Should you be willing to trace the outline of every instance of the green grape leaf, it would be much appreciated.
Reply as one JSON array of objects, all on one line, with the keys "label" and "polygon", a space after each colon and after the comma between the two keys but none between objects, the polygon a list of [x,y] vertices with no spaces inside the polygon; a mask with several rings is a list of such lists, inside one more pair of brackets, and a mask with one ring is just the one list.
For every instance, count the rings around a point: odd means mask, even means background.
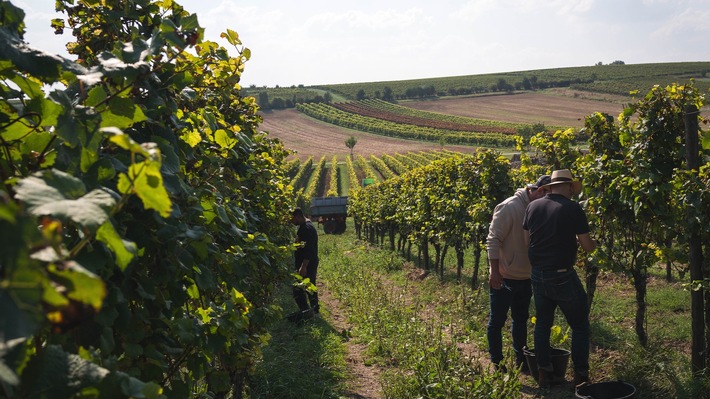
[{"label": "green grape leaf", "polygon": [[162,217],[169,217],[172,210],[172,203],[165,188],[160,170],[160,162],[149,161],[133,164],[129,167],[128,173],[121,173],[119,176],[118,188],[120,192],[124,194],[135,193],[142,201],[146,209],[153,209],[159,212]]},{"label": "green grape leaf", "polygon": [[86,147],[81,147],[80,167],[82,172],[86,173],[93,165],[93,164],[97,162],[99,158],[98,152],[94,149]]},{"label": "green grape leaf", "polygon": [[216,216],[216,212],[213,203],[208,199],[204,199],[201,201],[201,205],[203,210],[203,216],[205,219],[205,224],[209,224],[213,221]]},{"label": "green grape leaf", "polygon": [[63,267],[61,269],[55,266],[49,268],[49,272],[64,285],[68,287],[66,294],[68,298],[91,306],[98,311],[101,307],[107,291],[104,283],[100,278],[89,271],[75,261],[68,261],[63,263]]},{"label": "green grape leaf", "polygon": [[198,29],[200,28],[198,21],[198,19],[197,14],[191,14],[187,16],[182,18],[181,18],[180,22],[182,30],[186,31]]},{"label": "green grape leaf", "polygon": [[0,134],[3,140],[8,142],[18,140],[29,135],[37,127],[38,121],[34,118],[21,118],[13,123],[3,126],[2,130],[0,130]]},{"label": "green grape leaf", "polygon": [[155,383],[146,383],[121,372],[112,372],[80,357],[79,355],[68,353],[57,345],[49,345],[31,359],[28,363],[21,378],[22,382],[18,397],[34,397],[61,398],[78,397],[90,391],[97,391],[102,393],[102,397],[109,392],[120,393],[119,397],[128,397],[144,399],[155,399],[162,398],[163,389]]},{"label": "green grape leaf", "polygon": [[238,142],[234,138],[230,137],[229,133],[223,129],[219,129],[214,133],[215,138],[215,142],[222,148],[232,148]]},{"label": "green grape leaf", "polygon": [[55,126],[57,124],[59,115],[63,112],[63,107],[52,100],[38,97],[39,98],[34,98],[29,101],[25,109],[26,112],[35,112],[40,116],[41,120],[38,121],[40,126],[47,127]]},{"label": "green grape leaf", "polygon": [[31,75],[50,80],[56,79],[60,76],[60,72],[63,62],[62,58],[30,47],[21,42],[15,37],[9,35],[5,29],[0,30],[0,39],[4,44],[0,49],[0,59],[8,59],[12,61],[18,69]]},{"label": "green grape leaf", "polygon": [[44,92],[42,91],[42,87],[40,83],[34,80],[22,75],[14,75],[10,80],[18,86],[18,87],[23,93],[31,98],[44,97]]},{"label": "green grape leaf", "polygon": [[201,142],[202,138],[200,134],[197,130],[193,130],[187,132],[183,134],[180,138],[189,145],[194,148],[196,146]]},{"label": "green grape leaf", "polygon": [[101,127],[116,127],[122,129],[130,127],[135,123],[146,120],[146,117],[141,108],[137,105],[131,99],[122,97],[115,97],[108,101],[109,106],[109,110],[101,113],[102,118]]},{"label": "green grape leaf", "polygon": [[2,14],[1,18],[2,25],[4,29],[8,29],[14,33],[21,37],[25,30],[24,17],[25,19],[25,12],[21,9],[15,6],[9,2],[3,2],[2,7]]},{"label": "green grape leaf", "polygon": [[137,63],[144,60],[147,55],[149,54],[144,51],[149,49],[148,43],[143,40],[136,39],[129,43],[124,43],[121,52],[122,59],[126,62],[133,63]]},{"label": "green grape leaf", "polygon": [[103,86],[95,86],[89,90],[88,95],[85,101],[86,106],[94,107],[104,101],[109,97],[108,96]]},{"label": "green grape leaf", "polygon": [[128,135],[119,129],[114,127],[103,127],[101,132],[110,136],[109,140],[120,147],[125,149],[131,152],[140,154],[147,158],[157,160],[161,160],[160,152],[155,143],[151,143],[149,142],[140,144],[135,141]]},{"label": "green grape leaf", "polygon": [[51,345],[46,347],[31,358],[22,374],[22,382],[18,397],[45,397],[50,398],[75,397],[81,389],[98,384],[110,372],[75,355],[67,353],[57,345]]},{"label": "green grape leaf", "polygon": [[30,177],[20,180],[16,187],[17,197],[28,205],[30,213],[36,216],[50,215],[62,219],[69,219],[93,231],[95,230],[108,219],[108,212],[116,203],[116,197],[106,189],[96,189],[82,196],[77,195],[85,190],[81,181],[72,176],[56,170],[36,173]]},{"label": "green grape leaf", "polygon": [[97,230],[97,239],[107,245],[114,253],[116,257],[116,263],[123,272],[137,254],[137,249],[136,244],[130,241],[124,240],[119,236],[111,222],[107,221]]},{"label": "green grape leaf", "polygon": [[242,43],[239,37],[238,33],[230,29],[227,29],[227,32],[220,33],[220,37],[227,39],[228,42],[232,45],[241,45]]}]

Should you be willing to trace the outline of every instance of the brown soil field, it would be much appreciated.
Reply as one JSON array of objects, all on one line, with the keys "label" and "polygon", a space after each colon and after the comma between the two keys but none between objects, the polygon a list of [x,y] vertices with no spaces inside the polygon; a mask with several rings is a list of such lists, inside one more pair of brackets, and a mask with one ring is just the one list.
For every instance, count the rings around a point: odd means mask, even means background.
[{"label": "brown soil field", "polygon": [[594,112],[603,112],[616,117],[630,100],[622,97],[613,97],[564,89],[552,89],[537,93],[527,93],[504,95],[494,95],[458,98],[444,98],[427,101],[411,101],[399,103],[405,106],[421,110],[491,120],[531,124],[538,123],[543,123],[548,126],[569,127],[580,128],[584,126],[584,117]]},{"label": "brown soil field", "polygon": [[[283,110],[263,112],[263,121],[259,128],[268,132],[271,137],[275,137],[282,141],[287,149],[296,151],[296,156],[303,160],[312,156],[316,162],[325,154],[330,159],[333,155],[344,158],[350,154],[350,150],[346,147],[345,142],[351,135],[358,139],[353,151],[355,155],[362,155],[367,158],[371,154],[380,155],[385,153],[389,154],[416,151],[440,150],[442,148],[438,143],[398,139],[344,128],[330,124],[325,123],[307,116],[294,109]],[[460,152],[474,152],[476,147],[445,145],[445,149]]]},{"label": "brown soil field", "polygon": [[[444,98],[436,100],[414,101],[401,102],[402,105],[421,110],[500,121],[523,123],[543,123],[548,126],[565,126],[582,128],[585,116],[597,111],[604,112],[616,116],[623,110],[624,98],[608,98],[598,95],[561,89],[552,89],[545,92],[471,97]],[[322,155],[344,157],[351,152],[345,145],[345,141],[351,136],[358,138],[353,153],[367,157],[371,154],[378,155],[416,151],[438,150],[443,148],[437,143],[399,139],[377,135],[339,127],[308,117],[294,109],[268,111],[262,112],[263,120],[260,129],[269,132],[270,136],[280,139],[288,149],[296,151],[295,156],[305,159],[312,155],[317,161]],[[474,152],[476,147],[446,145],[444,149],[460,152]]]}]

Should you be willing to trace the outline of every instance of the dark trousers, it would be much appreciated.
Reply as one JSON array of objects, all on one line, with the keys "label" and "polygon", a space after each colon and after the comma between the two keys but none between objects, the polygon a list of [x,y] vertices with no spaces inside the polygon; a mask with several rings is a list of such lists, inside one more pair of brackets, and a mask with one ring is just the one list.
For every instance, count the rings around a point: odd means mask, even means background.
[{"label": "dark trousers", "polygon": [[[319,311],[318,295],[317,291],[309,292],[299,287],[293,287],[293,297],[300,310],[303,311],[313,308],[315,312]],[[316,284],[316,280],[318,265],[317,263],[313,264],[312,263],[308,265],[308,272],[306,276],[315,287]]]},{"label": "dark trousers", "polygon": [[489,289],[490,305],[490,315],[487,327],[487,336],[491,361],[496,364],[503,360],[502,335],[502,329],[505,324],[509,309],[512,321],[511,329],[513,344],[517,363],[525,360],[523,349],[527,343],[527,324],[529,316],[529,308],[532,294],[531,285],[531,280],[518,280],[504,279],[504,286],[500,289]]},{"label": "dark trousers", "polygon": [[549,371],[552,370],[551,359],[550,334],[554,321],[555,309],[559,307],[572,331],[571,354],[575,372],[586,375],[589,369],[590,335],[589,310],[586,292],[575,270],[571,269],[561,273],[553,271],[546,272],[533,270],[532,275],[532,281],[536,313],[536,322],[534,332],[535,353],[538,367]]}]

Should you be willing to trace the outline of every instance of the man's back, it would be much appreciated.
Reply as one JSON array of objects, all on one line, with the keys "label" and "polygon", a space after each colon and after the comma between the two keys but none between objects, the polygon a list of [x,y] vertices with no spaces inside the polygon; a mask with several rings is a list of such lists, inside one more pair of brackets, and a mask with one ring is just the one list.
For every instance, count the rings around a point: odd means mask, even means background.
[{"label": "man's back", "polygon": [[590,232],[586,217],[579,204],[559,194],[550,193],[541,199],[530,204],[527,209],[522,227],[530,232],[530,243],[528,252],[529,258],[533,268],[540,268],[544,270],[555,270],[573,267],[576,261],[577,245],[577,235]]}]

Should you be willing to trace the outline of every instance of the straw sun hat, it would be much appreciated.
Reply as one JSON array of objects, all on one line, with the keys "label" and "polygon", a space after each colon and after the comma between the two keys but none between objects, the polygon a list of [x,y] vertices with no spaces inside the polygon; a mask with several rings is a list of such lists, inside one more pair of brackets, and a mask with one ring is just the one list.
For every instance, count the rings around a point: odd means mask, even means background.
[{"label": "straw sun hat", "polygon": [[573,188],[574,195],[580,194],[582,186],[580,181],[574,179],[569,169],[554,170],[551,175],[551,182],[541,187],[550,187],[554,185],[560,184],[571,183]]}]

